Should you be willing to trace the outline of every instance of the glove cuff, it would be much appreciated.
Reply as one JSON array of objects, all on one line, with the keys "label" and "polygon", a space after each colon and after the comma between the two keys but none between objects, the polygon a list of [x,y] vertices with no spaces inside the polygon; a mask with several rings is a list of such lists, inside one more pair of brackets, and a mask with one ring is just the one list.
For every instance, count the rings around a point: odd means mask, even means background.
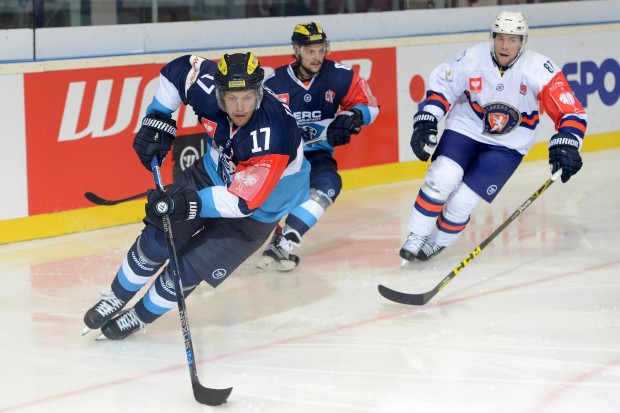
[{"label": "glove cuff", "polygon": [[413,120],[414,128],[417,123],[422,122],[431,122],[435,124],[439,123],[438,122],[437,119],[432,113],[424,111],[418,111],[414,116]]},{"label": "glove cuff", "polygon": [[569,146],[579,150],[580,144],[579,139],[572,134],[568,133],[557,133],[552,136],[547,147],[550,148],[557,146]]},{"label": "glove cuff", "polygon": [[142,121],[142,126],[164,133],[175,139],[177,132],[176,122],[174,119],[167,117],[159,112],[155,112],[145,116]]}]

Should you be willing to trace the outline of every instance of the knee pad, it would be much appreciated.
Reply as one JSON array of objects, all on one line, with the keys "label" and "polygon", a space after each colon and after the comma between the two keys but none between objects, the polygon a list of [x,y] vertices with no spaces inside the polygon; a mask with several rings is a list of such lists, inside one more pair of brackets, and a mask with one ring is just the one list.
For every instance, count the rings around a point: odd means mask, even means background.
[{"label": "knee pad", "polygon": [[310,199],[317,203],[318,204],[325,210],[334,202],[335,198],[333,199],[325,193],[322,191],[311,187],[310,192]]},{"label": "knee pad", "polygon": [[464,172],[461,166],[452,160],[444,156],[440,156],[431,163],[425,177],[425,182],[421,189],[427,196],[436,201],[441,202],[445,202],[453,191],[457,188],[457,186],[462,180]]},{"label": "knee pad", "polygon": [[313,190],[329,198],[329,204],[333,203],[340,193],[342,186],[342,178],[336,172],[329,170],[322,170],[315,173],[313,177],[311,172],[311,199]]},{"label": "knee pad", "polygon": [[151,261],[162,263],[168,259],[168,253],[164,233],[154,225],[146,225],[143,230],[137,241],[137,247],[140,255]]},{"label": "knee pad", "polygon": [[462,182],[449,198],[444,207],[443,214],[448,220],[461,223],[467,221],[475,209],[481,199],[482,198],[465,184]]}]

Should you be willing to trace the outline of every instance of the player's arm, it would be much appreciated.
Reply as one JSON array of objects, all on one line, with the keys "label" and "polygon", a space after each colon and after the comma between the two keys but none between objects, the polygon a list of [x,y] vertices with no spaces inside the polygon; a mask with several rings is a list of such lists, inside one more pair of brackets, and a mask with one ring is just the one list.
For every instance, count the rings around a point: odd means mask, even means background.
[{"label": "player's arm", "polygon": [[327,139],[329,144],[333,146],[343,145],[349,143],[351,134],[360,134],[362,126],[369,125],[375,120],[379,113],[380,108],[365,79],[353,72],[351,84],[345,96],[340,103],[341,110],[330,124],[327,130]]},{"label": "player's arm", "polygon": [[426,150],[426,146],[433,148],[437,143],[438,123],[450,109],[452,104],[456,99],[460,93],[459,89],[454,79],[455,65],[464,57],[464,53],[462,53],[441,64],[433,70],[429,79],[429,87],[424,104],[421,111],[416,112],[413,119],[413,131],[410,142],[410,145],[417,158],[426,162],[430,157],[430,153]]},{"label": "player's arm", "polygon": [[587,125],[587,115],[581,104],[572,91],[563,73],[558,71],[544,86],[538,95],[541,111],[546,112],[553,121],[557,132],[551,138],[549,142],[549,161],[552,173],[555,173],[558,169],[562,169],[562,182],[566,182],[581,169],[583,163],[579,152],[583,142]]}]

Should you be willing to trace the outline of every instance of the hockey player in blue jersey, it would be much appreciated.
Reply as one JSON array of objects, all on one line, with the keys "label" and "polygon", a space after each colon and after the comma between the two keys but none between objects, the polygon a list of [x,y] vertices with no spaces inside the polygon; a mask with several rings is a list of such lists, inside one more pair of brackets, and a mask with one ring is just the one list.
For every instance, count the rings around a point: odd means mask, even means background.
[{"label": "hockey player in blue jersey", "polygon": [[333,154],[335,146],[349,144],[351,134],[358,134],[362,126],[371,124],[379,114],[379,107],[365,80],[348,66],[325,58],[329,51],[329,40],[320,25],[312,23],[296,25],[291,39],[295,58],[294,62],[278,68],[263,82],[289,106],[304,133],[304,140],[326,137],[326,141],[304,147],[305,155],[311,164],[310,185],[310,198],[292,211],[286,219],[283,228],[279,227],[258,263],[258,268],[290,271],[298,265],[299,257],[291,252],[294,246],[299,246],[302,236],[319,221],[327,209],[337,198],[343,186]]},{"label": "hockey player in blue jersey", "polygon": [[[143,230],[127,253],[111,285],[111,292],[103,293],[98,303],[88,310],[84,317],[86,331],[101,328],[102,337],[118,341],[141,329],[177,305],[174,284],[164,264],[169,257],[162,228],[162,210],[172,221],[184,294],[190,294],[202,280],[216,288],[242,263],[265,243],[281,218],[308,198],[310,165],[304,157],[301,134],[295,119],[287,107],[270,91],[262,86],[264,71],[253,53],[237,53],[223,56],[218,64],[197,56],[182,56],[170,62],[161,70],[158,89],[134,140],[134,148],[143,164],[149,171],[152,158],[156,155],[161,163],[169,150],[176,133],[176,123],[170,116],[183,104],[191,106],[206,129],[207,153],[179,177],[164,194],[157,191],[149,191]],[[157,277],[144,295],[131,309],[122,309],[153,276]]]}]

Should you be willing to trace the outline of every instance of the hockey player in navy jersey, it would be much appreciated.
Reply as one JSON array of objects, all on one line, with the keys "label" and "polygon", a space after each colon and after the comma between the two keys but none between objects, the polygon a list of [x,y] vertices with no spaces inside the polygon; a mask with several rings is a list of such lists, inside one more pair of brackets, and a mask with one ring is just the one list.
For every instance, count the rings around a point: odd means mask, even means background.
[{"label": "hockey player in navy jersey", "polygon": [[[101,328],[102,337],[115,340],[122,339],[141,329],[177,305],[176,294],[168,269],[164,267],[168,253],[162,228],[162,213],[168,214],[172,222],[184,294],[190,294],[202,280],[214,288],[225,280],[236,268],[265,243],[281,218],[308,198],[310,165],[304,157],[301,134],[295,119],[287,107],[270,91],[262,86],[264,71],[253,53],[237,53],[223,56],[218,64],[197,56],[182,56],[170,62],[161,70],[158,89],[134,140],[134,148],[145,167],[150,170],[150,162],[155,155],[161,163],[169,150],[176,133],[176,124],[170,115],[183,104],[192,106],[206,131],[207,153],[179,177],[164,194],[157,191],[149,191],[143,230],[127,253],[111,285],[111,292],[103,293],[99,302],[87,311],[84,317],[86,331]],[[144,295],[131,309],[122,309],[153,276],[157,277]]]},{"label": "hockey player in navy jersey", "polygon": [[[426,147],[437,146],[423,184],[416,199],[408,224],[409,234],[400,251],[403,262],[429,259],[454,243],[469,222],[470,216],[481,200],[491,202],[514,172],[535,141],[540,105],[554,122],[557,130],[548,143],[551,172],[562,169],[561,181],[566,182],[583,167],[580,152],[587,124],[586,112],[575,96],[559,67],[545,56],[524,48],[528,35],[528,26],[523,13],[502,11],[491,25],[490,40],[471,47],[436,68],[431,74],[425,103],[422,110],[415,114],[411,144],[414,153],[422,162],[430,159]],[[437,145],[437,123],[446,116],[445,130]]]},{"label": "hockey player in navy jersey", "polygon": [[304,140],[326,137],[326,141],[304,147],[305,155],[311,164],[310,185],[310,199],[293,210],[286,219],[283,228],[278,227],[271,242],[263,253],[258,267],[264,269],[275,269],[279,271],[290,271],[298,265],[299,257],[292,253],[294,246],[299,246],[303,235],[319,221],[329,206],[333,204],[341,191],[342,183],[333,154],[335,146],[348,144],[352,135],[360,133],[362,126],[371,124],[379,114],[379,107],[376,99],[372,94],[365,79],[361,77],[348,66],[325,58],[329,52],[329,40],[320,25],[312,23],[296,25],[291,39],[295,58],[294,62],[278,68],[263,83],[287,103],[304,132]]}]

